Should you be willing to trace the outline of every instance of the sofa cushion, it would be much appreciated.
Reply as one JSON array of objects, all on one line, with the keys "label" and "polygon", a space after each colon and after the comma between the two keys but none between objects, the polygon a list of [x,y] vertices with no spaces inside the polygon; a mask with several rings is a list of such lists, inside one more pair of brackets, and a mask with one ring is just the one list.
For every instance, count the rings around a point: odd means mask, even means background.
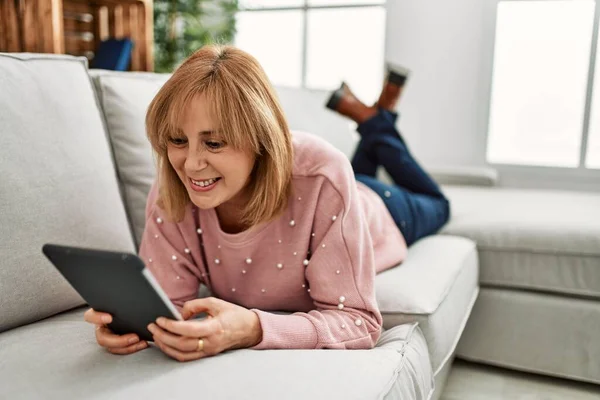
[{"label": "sofa cushion", "polygon": [[478,267],[476,246],[471,240],[458,237],[435,235],[417,241],[409,249],[407,259],[399,266],[379,273],[376,277],[376,293],[378,304],[383,315],[384,327],[388,328],[402,324],[418,322],[427,341],[434,373],[436,374],[450,361],[470,313],[478,293]]},{"label": "sofa cushion", "polygon": [[600,299],[600,193],[584,193],[560,191],[448,186],[444,189],[452,203],[452,217],[441,233],[468,237],[475,241],[479,250],[481,277],[480,281],[482,285],[555,292],[571,295],[584,295]]},{"label": "sofa cushion", "polygon": [[309,132],[319,136],[344,153],[350,159],[359,140],[359,134],[355,131],[356,123],[326,108],[325,105],[332,92],[314,89],[296,88],[277,86],[276,90],[290,129],[300,131]]},{"label": "sofa cushion", "polygon": [[45,242],[126,251],[133,250],[132,238],[116,178],[114,166],[98,104],[86,70],[86,59],[67,56],[49,56],[11,53],[0,55],[0,135],[2,142],[0,149],[0,168],[2,172],[0,242],[0,332],[84,304],[81,298],[43,255],[41,249]]},{"label": "sofa cushion", "polygon": [[117,165],[125,202],[131,221],[137,246],[139,246],[145,225],[145,208],[147,196],[156,174],[156,168],[153,160],[152,149],[146,136],[145,123],[145,116],[150,103],[158,91],[171,75],[167,74],[117,72],[98,70],[90,70],[90,75],[96,87],[104,113],[112,147]]},{"label": "sofa cushion", "polygon": [[427,399],[433,390],[431,366],[424,337],[415,323],[399,326],[383,333],[376,348],[371,350],[236,350],[194,362],[180,363],[169,358],[153,346],[136,354],[125,356],[112,355],[96,345],[93,327],[83,321],[83,310],[76,310],[33,324],[0,334],[0,373],[4,384],[0,386],[0,398],[33,398],[56,399],[74,398],[147,399],[188,399],[196,395],[206,399],[358,399]]}]

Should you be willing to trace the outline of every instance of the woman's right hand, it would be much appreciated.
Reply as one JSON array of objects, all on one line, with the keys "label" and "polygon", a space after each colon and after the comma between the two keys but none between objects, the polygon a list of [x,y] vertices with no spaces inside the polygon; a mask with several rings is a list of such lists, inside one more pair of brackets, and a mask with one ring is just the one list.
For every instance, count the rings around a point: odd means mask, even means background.
[{"label": "woman's right hand", "polygon": [[131,354],[149,347],[147,341],[140,341],[138,335],[134,334],[117,335],[111,332],[109,328],[105,325],[112,322],[112,317],[109,313],[98,312],[91,308],[85,312],[84,317],[85,321],[96,326],[96,339],[99,345],[107,349],[110,353],[123,355],[127,354]]}]

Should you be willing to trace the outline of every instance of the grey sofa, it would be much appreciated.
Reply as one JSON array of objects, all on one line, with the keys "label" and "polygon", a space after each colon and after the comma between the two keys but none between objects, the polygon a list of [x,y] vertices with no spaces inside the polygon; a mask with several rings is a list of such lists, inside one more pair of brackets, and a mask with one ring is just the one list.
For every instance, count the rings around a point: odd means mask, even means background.
[{"label": "grey sofa", "polygon": [[[177,363],[153,348],[125,357],[108,354],[95,343],[93,328],[83,321],[84,302],[40,253],[44,242],[136,252],[143,227],[145,198],[155,174],[151,150],[145,138],[143,120],[147,104],[169,76],[154,74],[89,71],[84,58],[30,54],[0,54],[0,168],[4,173],[0,196],[1,240],[0,283],[0,398],[177,398],[196,394],[211,399],[253,398],[272,399],[422,399],[439,398],[456,352],[466,358],[600,383],[597,359],[583,359],[583,349],[598,356],[592,337],[598,330],[599,257],[598,250],[599,225],[589,221],[599,213],[600,197],[588,194],[533,193],[566,209],[561,196],[578,203],[589,218],[573,247],[554,248],[562,240],[559,233],[551,240],[550,210],[543,210],[538,217],[529,216],[527,206],[536,207],[530,193],[485,187],[449,185],[445,187],[453,201],[453,218],[442,233],[414,243],[404,264],[376,276],[377,299],[384,317],[384,332],[375,349],[355,351],[305,350],[236,350],[193,363]],[[346,122],[323,109],[325,92],[277,88],[292,128],[320,134],[350,156],[355,141]],[[532,254],[547,257],[538,245],[544,242],[558,261],[567,253],[574,264],[557,263],[547,275],[545,258],[530,263]],[[446,174],[440,177],[454,183],[493,183],[493,175]],[[569,312],[568,324],[551,310],[557,301],[568,306],[584,304],[586,313]],[[577,223],[566,216],[556,222],[572,236]],[[560,340],[575,332],[585,341],[566,344]],[[488,203],[499,204],[488,217],[484,211]],[[479,278],[479,258],[486,263]],[[484,287],[478,302],[479,281]],[[515,200],[506,206],[504,196]],[[530,299],[543,298],[541,305]]]},{"label": "grey sofa", "polygon": [[168,76],[155,74],[135,74],[88,71],[84,58],[30,54],[0,54],[0,163],[4,176],[0,206],[2,237],[0,277],[0,398],[176,398],[198,394],[209,399],[337,399],[426,399],[439,397],[459,340],[478,293],[478,262],[474,241],[459,237],[433,236],[413,245],[405,264],[377,276],[377,296],[385,317],[386,329],[375,349],[355,351],[315,350],[311,351],[247,350],[231,351],[199,362],[181,363],[171,360],[154,347],[126,357],[110,355],[95,343],[93,327],[83,321],[84,302],[41,254],[41,247],[46,242],[136,252],[143,229],[145,199],[154,177],[154,165],[143,124],[146,107]]}]

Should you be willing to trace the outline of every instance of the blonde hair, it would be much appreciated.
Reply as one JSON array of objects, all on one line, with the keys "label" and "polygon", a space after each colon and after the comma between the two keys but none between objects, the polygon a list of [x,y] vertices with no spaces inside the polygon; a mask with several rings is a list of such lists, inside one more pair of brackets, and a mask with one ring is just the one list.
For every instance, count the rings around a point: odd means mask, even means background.
[{"label": "blonde hair", "polygon": [[252,151],[256,156],[256,161],[247,185],[250,198],[240,222],[248,226],[272,220],[286,209],[288,199],[291,194],[291,181],[293,154],[290,131],[275,92],[264,71],[256,59],[247,53],[233,46],[216,44],[202,47],[185,60],[162,87],[150,104],[146,117],[146,129],[148,138],[154,150],[157,163],[159,185],[158,204],[171,220],[178,222],[182,220],[190,198],[184,185],[168,160],[167,151],[168,138],[176,136],[186,106],[196,95],[203,94],[210,105],[209,113],[218,126],[214,127],[222,139],[235,149]]}]

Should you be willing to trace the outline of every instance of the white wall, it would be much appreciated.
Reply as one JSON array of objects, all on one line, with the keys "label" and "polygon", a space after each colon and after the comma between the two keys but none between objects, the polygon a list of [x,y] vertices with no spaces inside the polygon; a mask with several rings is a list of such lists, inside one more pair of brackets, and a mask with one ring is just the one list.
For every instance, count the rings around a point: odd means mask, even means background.
[{"label": "white wall", "polygon": [[486,1],[470,0],[435,1],[431,0],[387,0],[386,59],[410,68],[412,73],[399,105],[400,117],[399,128],[407,140],[415,156],[425,165],[456,165],[485,166],[485,145],[487,126],[487,102],[482,101],[482,95],[486,90],[486,78],[483,71],[487,54],[484,41],[485,26],[484,9]]}]

